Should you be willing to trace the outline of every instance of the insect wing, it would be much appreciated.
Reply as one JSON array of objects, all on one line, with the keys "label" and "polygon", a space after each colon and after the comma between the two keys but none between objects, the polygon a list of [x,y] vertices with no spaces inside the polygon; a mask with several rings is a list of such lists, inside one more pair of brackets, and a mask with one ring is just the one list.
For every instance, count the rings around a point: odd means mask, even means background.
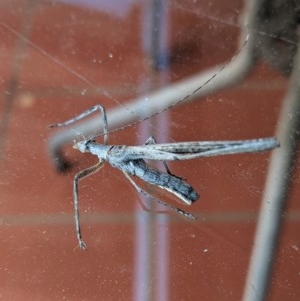
[{"label": "insect wing", "polygon": [[267,138],[248,140],[226,141],[211,141],[189,142],[158,144],[152,144],[139,147],[132,147],[132,151],[138,151],[142,156],[141,158],[156,160],[186,160],[201,157],[213,156],[230,154],[254,152],[270,150],[279,146],[279,144],[276,138],[270,137],[272,138]]},{"label": "insect wing", "polygon": [[165,161],[176,160],[176,155],[171,152],[166,151],[162,148],[163,149],[157,149],[150,147],[153,145],[146,145],[144,146],[133,146],[127,147],[126,152],[124,158],[131,160],[143,159],[156,160],[161,160]]}]

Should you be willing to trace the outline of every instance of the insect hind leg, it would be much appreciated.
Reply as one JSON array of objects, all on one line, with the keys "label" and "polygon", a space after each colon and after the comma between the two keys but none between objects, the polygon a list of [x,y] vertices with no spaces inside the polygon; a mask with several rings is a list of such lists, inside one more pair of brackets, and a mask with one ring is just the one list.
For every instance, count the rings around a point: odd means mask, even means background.
[{"label": "insect hind leg", "polygon": [[[190,219],[197,219],[195,216],[181,209],[171,205],[157,198],[156,198],[149,193],[144,190],[138,185],[136,183],[129,175],[127,172],[123,171],[122,171],[125,176],[130,182],[137,191],[138,193],[142,194],[153,201],[168,208],[169,209],[186,217]],[[148,212],[148,208],[145,207],[144,204],[141,203],[142,207],[146,209]]]}]

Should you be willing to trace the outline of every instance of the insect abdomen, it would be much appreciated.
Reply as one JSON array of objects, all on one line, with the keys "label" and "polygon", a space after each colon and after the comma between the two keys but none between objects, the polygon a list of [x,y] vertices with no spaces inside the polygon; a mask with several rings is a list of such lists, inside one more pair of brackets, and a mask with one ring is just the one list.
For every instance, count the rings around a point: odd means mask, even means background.
[{"label": "insect abdomen", "polygon": [[137,176],[146,182],[160,187],[169,191],[177,196],[182,200],[189,205],[198,199],[199,197],[198,193],[186,182],[182,179],[173,175],[166,173],[161,172],[155,169],[148,167],[143,160],[136,160],[128,162],[130,168],[126,170],[131,174]]}]

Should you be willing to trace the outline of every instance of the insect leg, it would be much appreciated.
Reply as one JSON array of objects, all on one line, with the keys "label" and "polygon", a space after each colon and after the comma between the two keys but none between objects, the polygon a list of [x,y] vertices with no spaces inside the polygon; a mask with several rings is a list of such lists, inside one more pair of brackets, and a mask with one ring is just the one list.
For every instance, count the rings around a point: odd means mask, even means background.
[{"label": "insect leg", "polygon": [[161,200],[154,197],[150,194],[137,185],[133,179],[129,176],[129,174],[122,170],[125,176],[139,193],[144,195],[153,201],[170,209],[171,210],[183,215],[188,218],[193,219],[197,219],[195,216],[181,209],[171,205]]},{"label": "insect leg", "polygon": [[146,141],[144,144],[145,145],[149,145],[156,144],[156,141],[154,137],[152,136],[150,136]]},{"label": "insect leg", "polygon": [[97,164],[81,171],[75,175],[73,182],[73,186],[74,204],[74,214],[77,239],[78,239],[79,247],[84,250],[88,249],[87,248],[86,245],[82,239],[80,223],[79,210],[79,205],[78,188],[78,184],[79,180],[92,174],[100,170],[104,163],[104,161],[100,160]]},{"label": "insect leg", "polygon": [[[166,162],[167,161],[162,161],[163,164],[165,169],[168,174],[177,178],[181,180],[185,180],[184,179],[172,173],[169,168]],[[153,136],[150,136],[146,141],[144,144],[147,145],[151,145],[156,144],[156,140],[155,139]]]},{"label": "insect leg", "polygon": [[[94,106],[75,117],[64,122],[60,123],[53,124],[49,125],[50,128],[55,127],[59,127],[66,126],[72,123],[80,120],[85,117],[90,115],[98,110],[101,111],[102,115],[103,126],[104,136],[104,144],[106,145],[108,141],[108,130],[107,117],[105,109],[102,105],[99,104]],[[97,137],[98,136],[94,136],[93,138]]]}]

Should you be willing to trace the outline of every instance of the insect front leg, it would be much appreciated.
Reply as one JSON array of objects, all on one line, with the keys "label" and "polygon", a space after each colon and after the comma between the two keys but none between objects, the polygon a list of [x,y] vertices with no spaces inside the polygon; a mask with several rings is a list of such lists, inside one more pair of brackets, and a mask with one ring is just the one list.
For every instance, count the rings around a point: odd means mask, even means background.
[{"label": "insect front leg", "polygon": [[[50,128],[55,127],[61,127],[69,125],[84,118],[97,111],[100,111],[102,114],[103,127],[104,143],[106,145],[108,141],[108,128],[107,117],[105,107],[99,104],[94,106],[89,109],[78,115],[73,118],[61,123],[58,123],[49,125]],[[97,136],[93,136],[92,139],[98,136],[100,135],[95,135]]]},{"label": "insect front leg", "polygon": [[93,166],[83,170],[76,174],[73,181],[73,185],[74,205],[74,215],[75,221],[76,233],[80,249],[86,250],[87,249],[86,245],[82,239],[81,229],[80,225],[79,206],[78,186],[79,180],[92,174],[100,170],[104,164],[104,161],[100,160],[97,164]]},{"label": "insect front leg", "polygon": [[[62,127],[67,126],[88,116],[93,113],[99,110],[102,114],[103,127],[104,145],[107,145],[108,139],[108,128],[107,117],[105,107],[99,104],[94,106],[82,113],[78,115],[73,118],[61,123],[58,123],[49,125],[49,128],[58,127]],[[67,170],[68,169],[70,169],[71,165],[63,155],[61,150],[60,149],[55,151],[54,157],[56,162],[56,167],[57,167],[59,171],[63,172]],[[88,139],[87,142],[94,139],[97,135],[94,135]],[[75,134],[79,134],[81,133],[77,133]],[[85,140],[84,136],[83,139]]]}]

